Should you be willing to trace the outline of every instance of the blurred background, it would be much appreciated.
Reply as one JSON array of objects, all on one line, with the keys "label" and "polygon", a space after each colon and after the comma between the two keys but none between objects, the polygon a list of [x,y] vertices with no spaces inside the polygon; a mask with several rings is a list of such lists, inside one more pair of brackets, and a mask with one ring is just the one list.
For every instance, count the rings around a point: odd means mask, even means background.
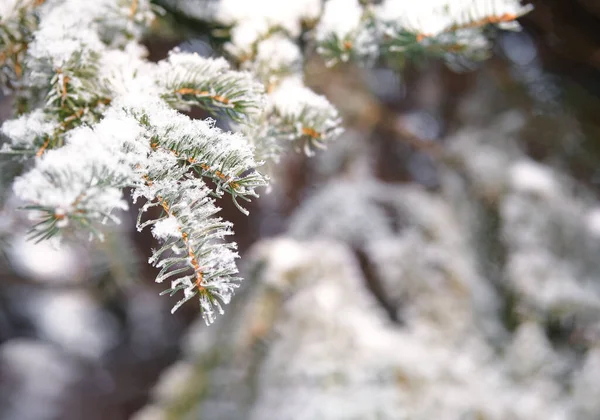
[{"label": "blurred background", "polygon": [[[272,169],[273,186],[251,205],[248,218],[223,201],[223,217],[234,222],[244,284],[225,314],[211,327],[205,327],[196,304],[187,304],[171,316],[172,300],[157,295],[163,288],[153,283],[156,274],[146,262],[155,243],[149,232],[135,232],[135,207],[107,232],[105,242],[65,244],[62,249],[26,241],[27,220],[15,208],[9,187],[1,184],[0,241],[0,420],[318,419],[507,420],[600,419],[600,59],[600,3],[595,0],[534,0],[535,10],[520,20],[524,31],[498,33],[492,58],[467,71],[457,72],[434,60],[410,66],[400,72],[385,67],[366,69],[348,64],[327,68],[318,56],[307,58],[306,83],[340,109],[346,131],[331,147],[311,159],[290,150]],[[173,47],[218,56],[221,45],[209,27],[176,13],[168,13],[145,40],[152,60],[160,60]],[[0,99],[0,121],[11,116],[11,97]]]}]

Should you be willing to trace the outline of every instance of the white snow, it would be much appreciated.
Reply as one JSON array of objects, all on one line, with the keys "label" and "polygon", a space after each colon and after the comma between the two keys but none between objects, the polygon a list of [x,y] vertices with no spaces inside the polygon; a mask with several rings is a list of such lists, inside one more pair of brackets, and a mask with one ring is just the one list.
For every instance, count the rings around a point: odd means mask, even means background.
[{"label": "white snow", "polygon": [[317,40],[321,41],[325,39],[331,34],[336,35],[338,39],[343,40],[350,36],[349,35],[358,30],[363,12],[362,8],[357,0],[328,0],[325,5],[324,11],[316,31],[316,36]]},{"label": "white snow", "polygon": [[555,197],[559,191],[559,186],[551,171],[542,165],[532,161],[524,160],[513,164],[509,170],[509,185],[516,191],[531,193],[548,198]]}]

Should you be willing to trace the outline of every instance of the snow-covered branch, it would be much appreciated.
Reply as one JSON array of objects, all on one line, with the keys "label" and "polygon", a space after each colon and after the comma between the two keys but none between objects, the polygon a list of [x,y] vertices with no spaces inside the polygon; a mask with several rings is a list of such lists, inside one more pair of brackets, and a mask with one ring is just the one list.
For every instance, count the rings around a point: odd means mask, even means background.
[{"label": "snow-covered branch", "polygon": [[[5,91],[16,95],[16,117],[2,124],[3,143],[0,152],[16,156],[26,169],[14,182],[14,191],[36,222],[31,231],[33,239],[42,240],[82,230],[102,239],[102,223],[118,222],[117,211],[127,209],[123,188],[130,188],[134,199],[144,198],[137,228],[149,226],[161,245],[149,261],[161,270],[156,281],[171,280],[170,294],[183,290],[184,296],[173,309],[197,295],[207,324],[230,300],[237,283],[236,244],[224,240],[233,233],[231,224],[218,217],[215,199],[228,194],[241,212],[248,214],[241,201],[250,201],[269,180],[258,171],[265,160],[276,161],[287,143],[309,155],[337,138],[343,121],[329,101],[305,85],[303,66],[311,50],[320,53],[329,64],[353,59],[368,63],[381,58],[410,59],[432,55],[451,61],[457,57],[470,59],[485,55],[488,45],[483,32],[488,25],[515,27],[515,19],[530,10],[515,0],[482,0],[406,2],[401,0],[388,0],[376,5],[355,0],[328,0],[323,7],[320,0],[281,1],[273,0],[245,1],[155,0],[160,6],[228,28],[230,38],[224,49],[228,58],[208,58],[175,49],[164,60],[150,63],[141,40],[158,10],[149,0],[6,0],[0,4],[0,81]],[[228,118],[235,132],[218,130],[213,119],[195,120],[181,113],[198,106],[218,118]]]}]

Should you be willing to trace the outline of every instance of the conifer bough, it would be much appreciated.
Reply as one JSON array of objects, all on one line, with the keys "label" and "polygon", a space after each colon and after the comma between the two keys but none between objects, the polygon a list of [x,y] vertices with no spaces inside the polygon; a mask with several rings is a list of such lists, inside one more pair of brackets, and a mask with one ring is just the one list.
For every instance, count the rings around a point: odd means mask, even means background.
[{"label": "conifer bough", "polygon": [[[157,0],[154,6],[147,0],[4,0],[0,5],[0,82],[5,92],[15,96],[15,117],[2,125],[2,152],[23,163],[24,172],[14,180],[13,189],[32,218],[31,240],[59,239],[68,233],[86,232],[102,240],[102,224],[119,221],[115,211],[128,209],[122,192],[128,187],[134,200],[144,199],[137,222],[138,231],[148,226],[160,243],[149,261],[160,270],[156,282],[170,281],[169,294],[183,293],[173,310],[197,295],[205,321],[210,324],[230,300],[239,283],[236,244],[225,239],[232,234],[232,224],[219,217],[215,199],[227,195],[245,215],[244,202],[258,196],[258,189],[267,185],[268,177],[260,171],[264,161],[275,161],[286,142],[310,155],[340,135],[342,123],[334,106],[304,85],[302,67],[304,57],[312,48],[331,64],[352,59],[368,64],[379,58],[398,57],[402,60],[429,55],[441,56],[451,62],[457,57],[481,58],[488,47],[482,31],[487,24],[515,25],[516,18],[529,10],[515,1],[480,0],[411,2],[388,0],[379,5],[353,0],[303,0],[291,2],[276,0],[223,0],[219,1]],[[192,18],[212,21],[229,27],[230,42],[225,46],[231,60],[207,58],[175,49],[162,62],[150,63],[140,39],[158,13],[183,12]],[[181,113],[196,106],[232,122],[234,133],[220,130],[212,119],[192,119]]]}]

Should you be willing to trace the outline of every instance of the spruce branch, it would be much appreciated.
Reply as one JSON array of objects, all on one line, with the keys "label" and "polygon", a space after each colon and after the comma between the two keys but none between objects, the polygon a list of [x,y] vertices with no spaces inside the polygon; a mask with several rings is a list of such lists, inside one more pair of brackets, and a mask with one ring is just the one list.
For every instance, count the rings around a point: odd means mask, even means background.
[{"label": "spruce branch", "polygon": [[[224,47],[239,68],[248,72],[266,86],[266,98],[260,112],[254,113],[251,119],[240,121],[239,128],[252,142],[259,160],[276,161],[288,143],[296,149],[312,155],[315,148],[322,148],[342,132],[341,121],[336,110],[326,99],[307,88],[303,83],[302,65],[304,60],[300,40],[304,23],[318,20],[320,9],[308,2],[256,3],[239,4],[217,1],[209,4],[205,2],[191,3],[176,0],[167,2],[172,9],[180,7],[198,19],[214,21],[224,26],[230,26],[230,41]],[[191,106],[200,99],[211,100],[210,105],[224,108],[226,96],[200,88],[182,85],[176,100],[188,99]]]},{"label": "spruce branch", "polygon": [[[240,135],[224,132],[214,126],[214,121],[193,120],[169,108],[160,101],[147,99],[142,107],[124,108],[127,115],[131,115],[144,129],[143,137],[148,143],[149,149],[146,161],[136,169],[143,173],[143,183],[133,191],[134,200],[143,196],[147,201],[140,211],[137,225],[139,230],[152,225],[153,235],[163,242],[162,247],[153,252],[150,262],[160,269],[156,282],[171,279],[171,288],[164,292],[172,295],[179,291],[184,291],[184,296],[173,308],[173,312],[191,298],[198,295],[203,317],[207,323],[213,323],[216,312],[223,313],[222,305],[229,302],[239,280],[235,263],[237,256],[235,244],[224,242],[224,238],[232,234],[231,224],[215,216],[219,210],[214,203],[214,196],[220,196],[225,192],[229,193],[239,209],[248,214],[237,202],[237,198],[257,197],[256,188],[266,185],[266,178],[256,171],[257,164],[247,140]],[[158,218],[141,219],[153,207],[160,207],[163,211]],[[215,186],[211,189],[197,175],[213,180]]]},{"label": "spruce branch", "polygon": [[[172,295],[181,290],[185,296],[173,306],[172,313],[184,303],[198,294],[203,317],[208,325],[215,320],[215,311],[223,313],[222,304],[227,304],[238,285],[237,268],[234,261],[238,257],[235,243],[222,242],[224,237],[232,234],[231,224],[214,215],[220,210],[215,207],[208,188],[198,179],[152,181],[148,178],[143,194],[155,196],[154,201],[149,201],[142,207],[138,221],[138,230],[153,224],[153,236],[164,241],[162,247],[154,251],[149,261],[160,269],[157,279],[159,283],[167,279],[171,280],[171,288],[163,292]],[[164,210],[159,218],[143,221],[141,216],[151,208],[157,206]]]},{"label": "spruce branch", "polygon": [[196,54],[174,52],[169,55],[168,59],[159,64],[157,81],[160,87],[165,92],[161,95],[168,103],[177,108],[187,110],[194,105],[212,112],[224,112],[227,116],[236,121],[240,121],[261,111],[264,103],[264,86],[253,79],[249,73],[232,71],[228,62],[223,59],[209,59],[203,58]]},{"label": "spruce branch", "polygon": [[[502,29],[520,29],[516,19],[531,10],[531,6],[522,6],[518,0],[491,1],[493,0],[446,1],[418,4],[396,0],[387,0],[378,5],[365,4],[365,5],[354,4],[352,12],[343,14],[343,8],[348,6],[344,0],[330,0],[326,5],[323,17],[316,31],[317,49],[330,66],[338,62],[355,61],[369,64],[378,59],[382,59],[403,65],[407,61],[429,57],[439,57],[451,64],[468,61],[480,61],[489,55],[489,43],[484,35],[488,26],[496,26]],[[340,21],[342,14],[347,18],[345,22]]]},{"label": "spruce branch", "polygon": [[[22,116],[16,121],[6,123],[2,128],[2,132],[14,141],[10,144],[4,144],[2,152],[32,154],[39,157],[46,151],[63,145],[65,134],[70,130],[83,124],[90,125],[99,120],[111,100],[112,95],[107,85],[99,76],[98,61],[98,55],[90,53],[87,59],[82,58],[83,53],[76,53],[67,60],[63,67],[47,71],[51,76],[45,78],[47,84],[37,92],[41,95],[47,91],[43,100],[35,99],[30,94],[30,103],[40,103],[44,106]],[[18,133],[19,130],[27,130],[22,134]]]},{"label": "spruce branch", "polygon": [[214,126],[214,120],[193,120],[159,103],[155,103],[156,107],[145,107],[141,109],[132,109],[128,111],[142,124],[146,127],[146,136],[150,138],[151,158],[155,156],[161,158],[161,164],[151,168],[155,171],[159,171],[159,175],[149,174],[154,179],[167,169],[179,173],[192,173],[211,180],[214,186],[213,194],[219,197],[226,193],[230,194],[235,205],[244,213],[249,214],[238,202],[238,198],[247,201],[252,197],[258,197],[256,189],[267,185],[267,178],[256,170],[262,163],[255,160],[254,151],[247,139],[239,133],[224,132]]},{"label": "spruce branch", "polygon": [[[138,230],[152,225],[154,237],[164,242],[160,249],[154,252],[150,262],[160,269],[157,281],[172,280],[168,293],[184,292],[184,297],[174,306],[173,311],[197,294],[206,323],[214,322],[215,313],[222,312],[222,304],[228,303],[239,280],[235,263],[235,244],[224,242],[225,237],[232,234],[231,224],[215,216],[219,210],[214,204],[214,196],[229,192],[234,199],[257,196],[255,189],[266,184],[266,179],[256,171],[257,165],[247,141],[241,135],[223,132],[210,121],[192,120],[172,109],[159,98],[137,98],[122,98],[112,105],[102,120],[91,127],[80,127],[69,132],[64,146],[47,152],[37,160],[35,167],[15,181],[15,192],[28,204],[26,208],[33,211],[36,222],[31,231],[31,239],[42,240],[71,231],[75,228],[86,230],[101,238],[100,225],[109,222],[119,222],[113,211],[128,209],[121,192],[124,187],[132,187],[134,200],[142,197],[148,200],[139,213]],[[221,184],[210,188],[192,171],[196,160],[204,162],[203,173],[214,171]],[[157,218],[141,219],[150,209],[158,206],[164,211]]]},{"label": "spruce branch", "polygon": [[270,95],[271,105],[267,115],[268,134],[276,138],[282,138],[293,143],[296,148],[303,151],[309,156],[313,154],[315,148],[324,148],[327,143],[337,138],[341,133],[341,120],[336,109],[329,103],[325,97],[316,94],[304,86],[300,79],[288,78]]},{"label": "spruce branch", "polygon": [[[32,217],[38,221],[31,231],[33,237],[44,239],[60,234],[76,226],[84,229],[101,238],[102,234],[98,227],[108,222],[119,222],[113,214],[114,210],[127,210],[127,205],[122,196],[122,188],[136,184],[135,166],[139,164],[143,152],[135,140],[142,133],[135,121],[113,113],[93,128],[81,127],[70,131],[65,145],[57,149],[48,151],[38,158],[33,168],[15,180],[14,191],[24,202],[29,203],[26,208],[35,211]],[[121,130],[117,133],[112,131],[116,128]]]},{"label": "spruce branch", "polygon": [[24,72],[24,61],[29,44],[32,41],[34,32],[37,28],[39,20],[38,9],[46,0],[15,0],[17,1],[6,0],[5,4],[0,6],[0,84],[6,92],[16,89],[19,85]]}]

